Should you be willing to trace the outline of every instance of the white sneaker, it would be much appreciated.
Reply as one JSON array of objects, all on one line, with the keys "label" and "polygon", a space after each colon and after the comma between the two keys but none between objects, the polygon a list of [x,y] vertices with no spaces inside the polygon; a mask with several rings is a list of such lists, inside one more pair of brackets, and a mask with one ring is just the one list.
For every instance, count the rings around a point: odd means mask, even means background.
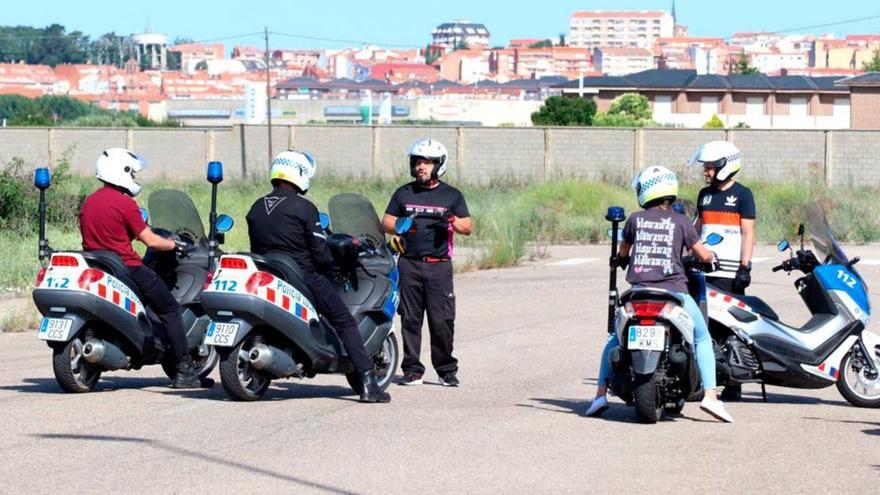
[{"label": "white sneaker", "polygon": [[589,407],[585,412],[585,416],[591,417],[595,417],[599,416],[609,407],[607,399],[605,396],[601,396],[594,399],[591,403]]},{"label": "white sneaker", "polygon": [[701,409],[718,420],[727,423],[733,423],[733,418],[725,409],[723,403],[719,400],[715,400],[703,399],[700,404]]}]

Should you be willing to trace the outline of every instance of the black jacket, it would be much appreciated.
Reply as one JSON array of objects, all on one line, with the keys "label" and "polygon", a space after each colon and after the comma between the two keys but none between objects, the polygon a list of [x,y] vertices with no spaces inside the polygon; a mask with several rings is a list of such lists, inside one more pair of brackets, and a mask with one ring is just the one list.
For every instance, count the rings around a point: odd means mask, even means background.
[{"label": "black jacket", "polygon": [[323,272],[332,266],[333,260],[326,241],[326,237],[320,225],[319,213],[315,205],[291,189],[279,187],[267,195],[258,199],[252,206],[246,216],[252,253],[265,254],[271,252],[278,252],[286,254],[296,260],[304,272]]}]

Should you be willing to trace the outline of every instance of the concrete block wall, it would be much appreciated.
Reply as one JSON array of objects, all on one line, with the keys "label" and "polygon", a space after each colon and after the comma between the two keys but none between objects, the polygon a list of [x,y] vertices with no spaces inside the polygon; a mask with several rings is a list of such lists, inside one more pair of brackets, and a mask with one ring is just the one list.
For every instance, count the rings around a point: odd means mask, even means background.
[{"label": "concrete block wall", "polygon": [[[744,181],[797,182],[824,182],[831,185],[865,185],[880,187],[880,131],[820,131],[732,129],[724,130],[676,129],[543,128],[392,126],[324,126],[273,126],[273,153],[277,153],[291,146],[312,151],[324,171],[341,176],[365,177],[375,175],[391,178],[406,173],[406,149],[418,137],[431,136],[443,142],[449,151],[449,177],[452,181],[485,184],[501,181],[539,181],[562,177],[578,177],[628,184],[635,171],[645,166],[657,164],[674,169],[686,183],[700,182],[700,172],[684,166],[700,144],[717,139],[730,139],[743,151]],[[73,172],[92,175],[95,158],[107,147],[126,146],[147,158],[152,170],[142,179],[185,180],[203,177],[207,160],[222,160],[228,178],[265,177],[269,167],[266,126],[238,126],[223,128],[148,129],[58,128],[0,128],[0,165],[16,157],[33,167],[55,163],[69,150]]]},{"label": "concrete block wall", "polygon": [[460,179],[464,182],[486,184],[501,180],[531,181],[544,179],[544,129],[524,128],[475,128],[462,128],[461,137],[459,142],[461,161]]},{"label": "concrete block wall", "polygon": [[744,130],[732,130],[732,140],[740,149],[743,155],[743,180],[753,180],[770,182],[807,181],[824,182],[825,154],[825,131]]},{"label": "concrete block wall", "polygon": [[636,131],[628,129],[592,129],[586,132],[582,129],[551,128],[547,130],[548,150],[548,178],[569,177],[578,177],[596,180],[608,180],[620,182],[631,180],[634,164]]}]

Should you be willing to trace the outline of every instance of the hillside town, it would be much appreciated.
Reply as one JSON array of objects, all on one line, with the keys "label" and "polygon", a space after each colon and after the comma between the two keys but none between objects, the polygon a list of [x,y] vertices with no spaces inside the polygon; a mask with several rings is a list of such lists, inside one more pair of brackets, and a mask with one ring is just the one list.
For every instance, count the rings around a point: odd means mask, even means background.
[{"label": "hillside town", "polygon": [[491,38],[491,26],[465,20],[446,21],[427,34],[424,47],[395,48],[367,45],[338,49],[276,49],[219,43],[171,43],[167,35],[151,32],[132,34],[120,42],[116,64],[96,59],[82,64],[34,65],[21,60],[0,64],[0,93],[29,96],[66,95],[110,109],[135,112],[154,120],[175,119],[187,125],[261,124],[270,116],[265,97],[268,89],[272,117],[287,123],[345,122],[362,120],[358,107],[366,97],[380,123],[432,121],[487,125],[530,125],[528,116],[549,96],[593,97],[601,111],[624,90],[648,96],[656,123],[697,128],[711,115],[718,115],[725,124],[765,128],[874,128],[876,118],[853,116],[857,99],[874,104],[878,76],[865,75],[880,51],[880,34],[835,36],[831,34],[736,33],[729,37],[693,37],[678,19],[673,1],[671,11],[573,11],[554,39],[530,37],[510,39],[505,45]]}]

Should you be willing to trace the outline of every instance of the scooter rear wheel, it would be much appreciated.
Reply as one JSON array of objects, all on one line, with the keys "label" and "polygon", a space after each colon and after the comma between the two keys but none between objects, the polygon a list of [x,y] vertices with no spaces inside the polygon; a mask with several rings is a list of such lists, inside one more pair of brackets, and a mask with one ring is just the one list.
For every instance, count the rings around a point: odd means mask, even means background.
[{"label": "scooter rear wheel", "polygon": [[[860,360],[864,358],[858,349],[854,349],[841,361],[840,372],[836,385],[842,396],[850,403],[858,407],[880,408],[880,377],[869,378],[867,367],[862,364]],[[858,358],[854,359],[854,353],[859,353]]]},{"label": "scooter rear wheel", "polygon": [[662,415],[663,411],[663,406],[658,399],[657,387],[654,380],[654,375],[635,375],[635,385],[633,391],[635,412],[639,422],[651,424],[656,423]]},{"label": "scooter rear wheel", "polygon": [[[383,345],[379,354],[372,357],[375,364],[374,371],[379,388],[383,391],[387,389],[396,373],[399,360],[399,347],[394,333],[390,332],[383,341]],[[351,388],[357,393],[360,394],[363,387],[361,376],[356,372],[351,372],[346,374],[346,378]]]},{"label": "scooter rear wheel", "polygon": [[230,398],[239,401],[255,401],[261,399],[271,383],[271,378],[264,373],[253,368],[247,358],[254,343],[254,336],[252,335],[232,348],[221,351],[219,369],[222,386]]},{"label": "scooter rear wheel", "polygon": [[84,343],[80,333],[64,345],[53,346],[53,370],[57,383],[65,392],[74,393],[83,393],[92,391],[99,380],[102,370],[98,367],[86,361],[83,357],[83,351]]}]

